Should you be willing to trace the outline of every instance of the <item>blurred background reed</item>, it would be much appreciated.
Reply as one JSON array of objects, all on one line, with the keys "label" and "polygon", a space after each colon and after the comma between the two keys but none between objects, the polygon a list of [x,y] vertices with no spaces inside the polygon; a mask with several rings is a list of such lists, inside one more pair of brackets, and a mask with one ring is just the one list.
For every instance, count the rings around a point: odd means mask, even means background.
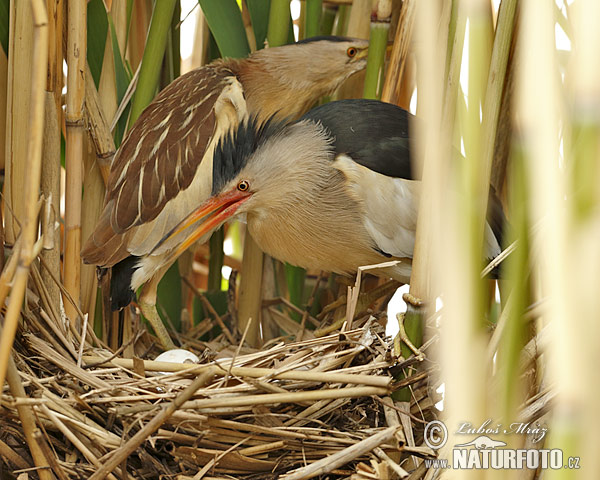
[{"label": "blurred background reed", "polygon": [[[491,418],[493,423],[536,422],[549,428],[544,448],[561,448],[566,456],[581,456],[581,469],[540,472],[473,471],[445,472],[457,478],[595,478],[600,470],[596,436],[600,429],[599,388],[596,379],[600,332],[600,51],[600,3],[596,0],[403,0],[219,0],[31,0],[0,0],[0,166],[3,170],[1,277],[2,331],[0,342],[0,386],[4,381],[28,283],[48,304],[56,327],[78,338],[87,325],[103,341],[118,322],[104,318],[94,267],[81,265],[79,251],[100,213],[110,160],[130,125],[160,89],[181,74],[221,56],[239,57],[257,49],[289,43],[307,36],[331,33],[372,39],[368,70],[343,86],[334,98],[376,97],[411,110],[424,120],[416,125],[416,144],[423,184],[411,293],[427,302],[424,312],[407,331],[416,344],[424,343],[432,391],[443,391],[440,416],[452,431],[462,420],[478,425]],[[261,300],[283,296],[298,322],[306,308],[314,316],[346,290],[332,279],[266,259],[245,237],[243,225],[232,224],[214,236],[209,245],[199,246],[170,269],[159,289],[158,309],[169,328],[179,332],[202,331],[205,318],[227,312],[230,273],[239,271],[238,330],[244,332],[243,318],[260,318],[247,338],[254,347],[282,334],[282,322]],[[509,222],[500,285],[481,276],[482,235],[490,183],[502,199]],[[394,325],[401,301],[398,293],[389,304],[388,322]],[[522,436],[505,437],[512,447],[538,448]],[[391,57],[385,62],[385,44],[393,42]],[[220,334],[207,322],[206,338]],[[126,321],[124,341],[132,336],[132,325]]]}]

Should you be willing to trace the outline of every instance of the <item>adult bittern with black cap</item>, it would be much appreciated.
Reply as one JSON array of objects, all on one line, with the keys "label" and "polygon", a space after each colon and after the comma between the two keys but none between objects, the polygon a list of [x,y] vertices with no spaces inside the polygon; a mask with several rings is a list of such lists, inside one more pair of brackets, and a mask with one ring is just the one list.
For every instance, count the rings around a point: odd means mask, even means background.
[{"label": "adult bittern with black cap", "polygon": [[213,157],[213,152],[223,137],[235,130],[241,121],[251,116],[263,121],[271,117],[296,119],[324,95],[332,93],[345,79],[366,67],[367,41],[337,37],[317,37],[286,46],[261,50],[242,60],[220,60],[181,76],[164,89],[144,111],[127,135],[112,161],[103,211],[95,229],[82,251],[84,261],[112,271],[110,294],[112,310],[118,310],[128,305],[135,297],[136,290],[144,284],[138,303],[142,311],[153,327],[163,346],[173,349],[173,344],[156,310],[156,291],[159,281],[175,259],[173,249],[181,250],[176,241],[153,247],[196,206],[210,197],[213,184],[212,173],[214,168],[219,172],[228,167],[218,165],[221,157]]},{"label": "adult bittern with black cap", "polygon": [[[397,106],[372,100],[342,100],[315,108],[295,123],[285,125],[273,120],[264,123],[252,118],[234,133],[222,139],[214,153],[212,197],[196,209],[158,245],[176,240],[182,249],[236,215],[246,214],[249,231],[260,247],[273,257],[302,267],[353,275],[360,266],[381,263],[395,258],[401,261],[395,266],[379,270],[378,274],[392,277],[404,283],[409,283],[415,238],[421,182],[414,177],[411,163],[410,114]],[[497,198],[491,193],[485,230],[485,254],[490,260],[499,254],[504,215]]]}]

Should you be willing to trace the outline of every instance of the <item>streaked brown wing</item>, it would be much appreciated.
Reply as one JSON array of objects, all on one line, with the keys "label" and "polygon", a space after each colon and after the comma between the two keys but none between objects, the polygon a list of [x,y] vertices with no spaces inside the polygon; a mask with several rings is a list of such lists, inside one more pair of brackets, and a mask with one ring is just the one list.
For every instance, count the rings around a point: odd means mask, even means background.
[{"label": "streaked brown wing", "polygon": [[177,79],[164,89],[144,111],[127,136],[113,160],[105,202],[106,207],[111,208],[110,224],[116,233],[121,233],[134,226],[153,220],[161,211],[167,202],[176,196],[179,191],[188,188],[201,161],[215,129],[215,118],[214,105],[226,81],[232,74],[229,69],[207,66],[193,71]]}]

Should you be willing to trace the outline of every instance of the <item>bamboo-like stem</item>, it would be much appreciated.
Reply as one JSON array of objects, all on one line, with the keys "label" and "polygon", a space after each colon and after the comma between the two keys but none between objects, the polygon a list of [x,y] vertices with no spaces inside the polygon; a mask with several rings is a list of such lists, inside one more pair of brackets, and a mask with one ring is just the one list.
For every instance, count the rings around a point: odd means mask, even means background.
[{"label": "bamboo-like stem", "polygon": [[155,3],[143,57],[142,59],[138,83],[132,102],[129,124],[131,126],[154,97],[160,76],[160,71],[165,50],[167,43],[167,39],[175,6],[176,0],[164,0]]},{"label": "bamboo-like stem", "polygon": [[[247,230],[244,242],[242,273],[240,284],[240,290],[238,304],[238,331],[246,331],[248,322],[252,321],[247,334],[246,340],[252,347],[257,347],[261,344],[260,331],[262,296],[262,278],[264,254]],[[270,48],[286,44],[289,29],[290,9],[289,0],[272,0],[270,8],[267,38]]]},{"label": "bamboo-like stem", "polygon": [[323,3],[322,0],[306,0],[305,29],[304,38],[307,38],[319,35],[321,35],[321,19],[323,7]]},{"label": "bamboo-like stem", "polygon": [[[303,371],[287,371],[281,372],[276,369],[244,367],[231,367],[231,362],[219,362],[218,368],[211,365],[201,366],[190,364],[150,361],[143,361],[145,371],[181,372],[186,371],[197,374],[214,367],[214,375],[225,376],[228,372],[232,375],[243,377],[255,378],[268,377],[285,380],[299,380],[326,383],[334,383],[365,385],[383,388],[389,388],[391,381],[391,377],[382,376],[313,371],[309,370]],[[110,365],[116,365],[129,369],[133,369],[133,360],[129,359],[116,358],[104,363],[102,357],[84,355],[83,359],[87,364]]]},{"label": "bamboo-like stem", "polygon": [[34,247],[38,226],[38,203],[41,169],[41,154],[43,134],[45,95],[48,47],[48,22],[45,2],[41,0],[32,0],[31,4],[33,13],[34,33],[32,67],[32,75],[30,82],[31,110],[29,114],[28,131],[29,136],[27,145],[28,175],[23,178],[22,193],[22,201],[25,207],[25,215],[22,221],[22,228],[21,232],[22,240],[18,264],[0,341],[0,386],[3,385],[8,364],[27,283],[29,267],[34,258]]},{"label": "bamboo-like stem", "polygon": [[291,15],[290,12],[290,4],[289,0],[271,0],[271,4],[270,8],[267,38],[270,47],[274,47],[283,45],[287,43]]},{"label": "bamboo-like stem", "polygon": [[238,303],[238,331],[245,331],[249,321],[253,322],[247,333],[246,340],[250,346],[257,347],[261,344],[260,331],[260,315],[262,303],[262,276],[264,256],[263,252],[250,235],[247,230],[244,242],[242,273]]},{"label": "bamboo-like stem", "polygon": [[375,18],[371,21],[368,57],[365,78],[363,94],[364,98],[373,99],[380,99],[383,86],[383,77],[386,51],[390,25],[390,18],[392,10],[391,4],[391,0],[379,0],[377,7],[377,13]]},{"label": "bamboo-like stem", "polygon": [[[347,36],[355,38],[359,38],[368,39],[370,34],[370,23],[372,7],[372,0],[354,0],[349,15],[347,29]],[[335,95],[335,99],[353,98],[357,98],[363,95],[364,72],[359,72],[347,80],[338,90]]]},{"label": "bamboo-like stem", "polygon": [[[551,448],[559,448],[567,455],[575,455],[590,459],[585,468],[591,473],[600,469],[600,459],[591,445],[592,433],[600,423],[598,412],[594,405],[599,385],[589,380],[597,375],[597,355],[596,340],[598,333],[597,317],[600,310],[600,300],[596,287],[599,280],[598,251],[600,190],[597,183],[599,178],[600,124],[598,117],[600,68],[596,60],[600,48],[600,32],[592,17],[599,14],[599,2],[583,0],[569,8],[573,37],[573,51],[567,72],[567,110],[562,113],[556,50],[548,48],[534,59],[530,49],[541,41],[533,37],[536,33],[551,46],[551,33],[556,18],[545,4],[542,19],[535,18],[535,5],[528,3],[522,14],[523,23],[537,21],[535,30],[520,29],[519,63],[536,62],[523,67],[518,83],[520,87],[518,107],[525,120],[522,126],[524,145],[530,155],[528,182],[532,198],[532,222],[544,218],[544,229],[532,239],[541,252],[537,258],[536,281],[543,296],[549,295],[548,313],[543,318],[550,328],[551,342],[548,354],[550,379],[557,384],[560,407],[555,410],[552,429]],[[532,79],[525,77],[535,70],[536,82],[543,80],[542,88],[537,88]],[[564,161],[560,155],[562,148],[558,135],[562,131],[564,141]],[[551,102],[542,102],[542,95],[552,95]],[[533,107],[537,113],[537,123],[529,109]],[[536,98],[529,98],[535,90]]]},{"label": "bamboo-like stem", "polygon": [[181,405],[181,408],[197,410],[217,408],[229,408],[247,406],[283,403],[293,403],[310,402],[319,400],[345,398],[356,398],[374,395],[387,395],[391,392],[386,388],[367,386],[360,386],[358,387],[336,388],[309,391],[305,391],[248,395],[215,399],[210,399],[191,400]]},{"label": "bamboo-like stem", "polygon": [[19,223],[24,218],[25,206],[22,201],[22,183],[27,174],[26,156],[30,102],[29,90],[22,86],[30,84],[32,69],[31,58],[33,33],[31,3],[27,1],[11,2],[10,21],[10,28],[8,60],[6,123],[4,199],[8,208],[4,208],[5,226],[5,240],[8,245],[14,244],[19,230]]},{"label": "bamboo-like stem", "polygon": [[[17,410],[30,451],[35,464],[39,468],[38,473],[41,480],[51,480],[54,478],[49,469],[49,463],[40,446],[35,437],[35,433],[37,429],[34,420],[35,417],[31,406],[21,404],[17,404]],[[27,395],[23,387],[18,370],[10,354],[8,366],[7,377],[11,393],[15,399],[26,399]]]},{"label": "bamboo-like stem", "polygon": [[213,370],[209,369],[192,382],[193,383],[182,392],[165,408],[158,414],[131,438],[100,467],[98,471],[91,476],[90,480],[102,480],[133,452],[171,416],[189,400],[197,390],[208,383],[213,378]]},{"label": "bamboo-like stem", "polygon": [[[443,166],[448,150],[449,134],[442,121],[444,59],[442,55],[444,43],[447,38],[443,31],[438,32],[439,25],[448,26],[450,17],[447,5],[445,11],[439,12],[432,5],[419,3],[415,15],[417,36],[418,80],[419,95],[418,114],[425,121],[416,125],[417,157],[419,161],[415,168],[422,171],[422,191],[428,193],[421,195],[420,201],[410,286],[410,293],[417,298],[426,299],[433,298],[439,287],[435,282],[438,272],[437,268],[440,257],[438,241],[441,232],[438,217],[442,202],[442,193]],[[422,315],[409,309],[404,319],[404,327],[413,344],[420,348],[423,334]],[[394,395],[397,400],[406,401],[410,400],[410,393],[406,388]],[[402,345],[403,356],[411,356],[411,351],[406,345]]]},{"label": "bamboo-like stem", "polygon": [[[4,169],[6,162],[6,155],[7,151],[6,147],[7,107],[7,99],[8,87],[7,83],[8,77],[8,59],[4,50],[0,47],[0,168]],[[0,228],[4,228],[1,224]]]},{"label": "bamboo-like stem", "polygon": [[[43,231],[45,246],[41,254],[49,268],[54,272],[55,276],[60,277],[60,230],[58,226],[60,215],[60,135],[59,118],[53,92],[47,92],[45,99],[45,122],[42,155],[41,192],[49,203],[49,225]],[[45,268],[41,273],[43,282],[48,291],[50,301],[57,309],[60,304],[60,290]]]},{"label": "bamboo-like stem", "polygon": [[406,66],[408,55],[408,49],[411,41],[416,7],[416,0],[405,0],[402,5],[402,9],[400,15],[399,23],[396,29],[395,37],[392,49],[390,62],[388,67],[381,97],[381,101],[398,104],[398,102],[401,97],[402,87],[401,82]]},{"label": "bamboo-like stem", "polygon": [[[66,106],[66,146],[65,163],[66,177],[65,210],[64,277],[64,284],[74,301],[80,303],[80,283],[81,261],[80,257],[81,243],[81,203],[82,199],[84,139],[85,132],[83,118],[83,112],[85,93],[86,51],[86,30],[87,4],[82,0],[68,0],[67,64],[68,68]],[[65,312],[72,324],[76,324],[77,317],[76,310],[65,300]]]}]

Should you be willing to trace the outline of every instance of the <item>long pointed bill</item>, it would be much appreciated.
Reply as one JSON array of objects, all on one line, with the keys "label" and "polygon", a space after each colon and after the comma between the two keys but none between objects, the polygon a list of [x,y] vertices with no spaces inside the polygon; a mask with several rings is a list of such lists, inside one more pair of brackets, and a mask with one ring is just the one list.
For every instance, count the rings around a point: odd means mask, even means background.
[{"label": "long pointed bill", "polygon": [[153,252],[166,242],[180,234],[195,224],[198,224],[187,233],[182,242],[168,255],[172,258],[176,258],[201,237],[213,231],[230,218],[234,216],[238,209],[252,194],[245,192],[234,190],[212,198],[191,213],[168,233],[153,249]]}]

